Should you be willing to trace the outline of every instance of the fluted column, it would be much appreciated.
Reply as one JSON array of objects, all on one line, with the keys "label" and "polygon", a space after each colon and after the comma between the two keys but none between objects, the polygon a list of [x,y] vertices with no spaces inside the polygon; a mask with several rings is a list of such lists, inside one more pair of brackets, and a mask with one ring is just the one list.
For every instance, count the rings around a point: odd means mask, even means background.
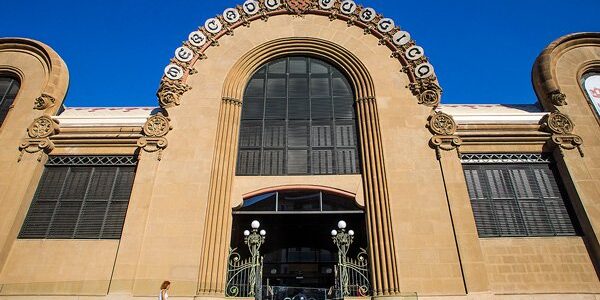
[{"label": "fluted column", "polygon": [[230,203],[231,189],[235,166],[235,161],[241,109],[241,100],[229,98],[222,98],[218,121],[216,140],[211,173],[207,207],[205,218],[204,233],[199,276],[198,293],[205,295],[215,295],[224,294],[227,255],[228,251],[231,222],[231,210]]},{"label": "fluted column", "polygon": [[357,107],[361,147],[362,169],[362,174],[365,196],[366,215],[370,254],[371,278],[374,296],[399,294],[399,283],[391,218],[389,198],[385,168],[383,158],[383,153],[376,102],[374,98],[370,97],[357,100]]}]

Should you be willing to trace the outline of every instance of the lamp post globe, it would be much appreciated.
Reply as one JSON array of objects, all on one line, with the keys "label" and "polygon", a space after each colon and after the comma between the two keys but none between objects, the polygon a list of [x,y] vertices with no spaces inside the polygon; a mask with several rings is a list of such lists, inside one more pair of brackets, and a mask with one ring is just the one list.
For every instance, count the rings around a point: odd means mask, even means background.
[{"label": "lamp post globe", "polygon": [[260,222],[256,220],[252,221],[251,225],[252,229],[258,229],[260,226]]}]

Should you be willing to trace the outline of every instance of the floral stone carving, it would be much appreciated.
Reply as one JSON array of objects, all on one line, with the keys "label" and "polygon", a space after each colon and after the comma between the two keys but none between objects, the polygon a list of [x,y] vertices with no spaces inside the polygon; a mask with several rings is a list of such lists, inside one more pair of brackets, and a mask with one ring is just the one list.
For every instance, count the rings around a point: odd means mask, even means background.
[{"label": "floral stone carving", "polygon": [[180,104],[180,99],[183,94],[187,91],[191,89],[191,87],[179,81],[162,80],[157,95],[161,107],[165,108],[175,106]]},{"label": "floral stone carving", "polygon": [[562,150],[570,150],[577,149],[582,157],[584,156],[583,150],[582,148],[583,140],[579,135],[572,134],[575,126],[572,120],[567,115],[557,111],[555,111],[546,116],[543,120],[542,127],[552,133],[552,137],[549,143],[553,146],[558,146],[562,152]]},{"label": "floral stone carving", "polygon": [[566,115],[557,111],[548,115],[545,122],[545,126],[554,134],[571,134],[574,128],[574,125],[571,119]]},{"label": "floral stone carving", "polygon": [[140,138],[137,143],[138,147],[142,148],[145,152],[158,152],[158,160],[162,160],[162,151],[168,146],[168,142],[165,137],[172,128],[170,124],[170,119],[159,112],[159,113],[148,118],[146,122],[143,127],[143,131],[144,137]]},{"label": "floral stone carving", "polygon": [[40,156],[38,157],[38,161],[41,161],[43,153],[48,153],[54,149],[54,143],[48,138],[59,133],[60,129],[58,121],[54,120],[48,114],[35,119],[29,127],[27,128],[28,138],[23,141],[19,146],[20,153],[18,161],[21,161],[24,154],[27,153],[33,153],[40,152]]},{"label": "floral stone carving", "polygon": [[429,118],[429,128],[434,134],[441,135],[452,135],[457,131],[457,126],[453,118],[449,115],[442,112],[436,112]]}]

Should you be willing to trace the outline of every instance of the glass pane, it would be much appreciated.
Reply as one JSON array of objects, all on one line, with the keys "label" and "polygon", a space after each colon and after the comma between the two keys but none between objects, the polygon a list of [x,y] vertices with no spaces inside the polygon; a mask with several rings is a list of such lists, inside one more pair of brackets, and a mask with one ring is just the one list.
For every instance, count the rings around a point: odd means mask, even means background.
[{"label": "glass pane", "polygon": [[288,86],[288,97],[293,98],[307,98],[309,95],[308,77],[304,76],[300,77],[296,76],[294,77],[290,76]]},{"label": "glass pane", "polygon": [[334,163],[333,156],[333,149],[318,149],[320,150],[313,149],[311,157],[312,159],[312,166],[311,164],[313,174],[333,174],[334,172],[333,161]]},{"label": "glass pane", "polygon": [[288,192],[279,192],[279,202],[278,211],[320,211],[320,192],[294,191]]},{"label": "glass pane", "polygon": [[244,99],[242,113],[242,119],[262,119],[264,114],[264,98],[257,98],[249,97]]},{"label": "glass pane", "polygon": [[313,59],[310,60],[311,64],[311,73],[316,74],[328,74],[329,72],[329,70],[328,65],[323,62]]},{"label": "glass pane", "polygon": [[309,147],[309,125],[308,121],[290,121],[288,124],[288,147]]},{"label": "glass pane", "polygon": [[333,194],[323,193],[323,211],[362,211],[362,209],[355,203],[354,199]]},{"label": "glass pane", "polygon": [[352,98],[342,97],[334,97],[334,102],[335,118],[338,119],[354,119],[355,117],[354,101]]},{"label": "glass pane", "polygon": [[331,99],[327,98],[313,98],[311,101],[311,115],[312,119],[332,119],[332,104]]},{"label": "glass pane", "polygon": [[307,59],[303,58],[290,58],[289,65],[289,73],[294,74],[306,74],[307,72]]},{"label": "glass pane", "polygon": [[255,196],[251,198],[244,200],[241,210],[246,211],[276,211],[276,194],[274,191],[273,193],[269,193],[261,195]]},{"label": "glass pane", "polygon": [[253,78],[249,82],[245,92],[245,97],[260,97],[264,96],[264,87],[265,79],[263,78]]},{"label": "glass pane", "polygon": [[286,97],[286,78],[273,77],[267,79],[267,97]]},{"label": "glass pane", "polygon": [[351,87],[347,80],[340,74],[336,72],[337,74],[334,73],[332,80],[332,88],[333,96],[352,96],[352,92]]},{"label": "glass pane", "polygon": [[269,98],[266,100],[265,115],[265,119],[285,119],[286,117],[286,99],[284,98]]},{"label": "glass pane", "polygon": [[288,113],[289,119],[296,119],[305,120],[310,118],[310,102],[308,98],[289,98],[288,101]]},{"label": "glass pane", "polygon": [[308,169],[309,165],[308,160],[308,150],[288,150],[287,171],[288,174],[308,174]]},{"label": "glass pane", "polygon": [[319,78],[321,77],[312,77],[310,83],[310,88],[311,96],[316,97],[326,97],[330,96],[330,91],[329,78],[327,77]]},{"label": "glass pane", "polygon": [[280,59],[282,60],[278,60],[269,64],[268,68],[268,72],[272,74],[285,74],[286,72],[286,65],[287,59]]}]

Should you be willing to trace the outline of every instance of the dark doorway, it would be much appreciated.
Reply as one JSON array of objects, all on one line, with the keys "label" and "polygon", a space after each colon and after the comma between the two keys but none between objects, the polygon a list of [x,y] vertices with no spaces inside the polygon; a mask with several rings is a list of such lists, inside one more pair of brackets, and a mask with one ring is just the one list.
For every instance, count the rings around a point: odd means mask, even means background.
[{"label": "dark doorway", "polygon": [[[331,229],[337,229],[338,221],[343,220],[347,222],[348,228],[356,232],[350,255],[355,255],[362,248],[366,248],[367,242],[363,209],[351,198],[321,191],[294,190],[269,193],[246,199],[243,206],[234,211],[231,245],[243,256],[249,255],[244,240],[244,230],[250,229],[251,222],[256,219],[261,223],[260,230],[266,230],[266,239],[259,252],[264,258],[262,283],[264,287],[275,287],[270,290],[294,294],[307,294],[315,293],[324,295],[334,286],[335,280],[334,266],[337,262],[337,248],[332,240]],[[317,299],[323,297],[308,297]],[[284,295],[289,297],[294,295]]]}]

